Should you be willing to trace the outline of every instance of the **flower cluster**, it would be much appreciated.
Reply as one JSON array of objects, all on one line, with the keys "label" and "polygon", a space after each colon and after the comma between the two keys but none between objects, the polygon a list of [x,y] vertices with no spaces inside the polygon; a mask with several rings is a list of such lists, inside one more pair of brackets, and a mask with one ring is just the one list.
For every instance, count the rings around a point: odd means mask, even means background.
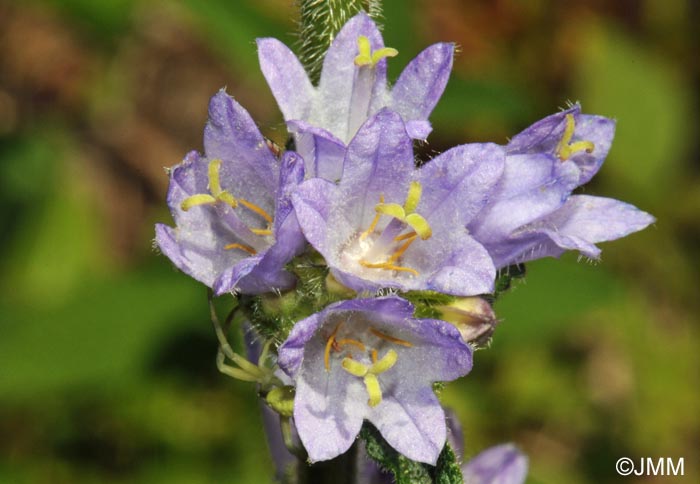
[{"label": "flower cluster", "polygon": [[[579,104],[539,121],[511,139],[508,144],[466,144],[450,149],[418,168],[414,162],[413,141],[425,139],[432,130],[428,118],[443,91],[452,65],[453,45],[442,43],[429,47],[410,62],[391,89],[386,80],[387,61],[398,52],[384,45],[380,32],[368,16],[359,13],[338,34],[326,54],[318,86],[312,85],[301,63],[287,47],[275,39],[258,39],[260,66],[284,116],[295,148],[281,154],[263,137],[246,110],[222,90],[212,98],[204,138],[204,154],[193,152],[171,170],[168,203],[176,226],[156,225],[156,245],[184,272],[211,288],[216,295],[234,293],[256,307],[265,296],[282,298],[308,285],[301,272],[293,270],[294,262],[304,257],[326,270],[323,297],[289,329],[268,326],[267,335],[276,331],[277,370],[294,400],[290,413],[310,462],[335,458],[351,447],[365,420],[373,424],[392,448],[414,461],[435,464],[447,438],[445,416],[432,384],[456,379],[471,371],[473,346],[466,334],[486,332],[459,328],[454,315],[484,305],[490,330],[495,319],[486,302],[474,303],[474,296],[492,293],[499,268],[573,250],[596,260],[601,250],[595,245],[642,229],[655,220],[648,214],[617,200],[572,193],[598,171],[607,155],[614,135],[614,122],[604,117],[582,114]],[[433,311],[439,318],[416,317],[415,295],[443,296],[453,311]],[[477,475],[489,470],[488,462],[516,455],[511,448],[500,448],[466,466],[465,473]],[[254,327],[260,310],[245,313]],[[524,474],[522,460],[516,460],[517,475]],[[251,364],[250,379],[259,371]]]}]

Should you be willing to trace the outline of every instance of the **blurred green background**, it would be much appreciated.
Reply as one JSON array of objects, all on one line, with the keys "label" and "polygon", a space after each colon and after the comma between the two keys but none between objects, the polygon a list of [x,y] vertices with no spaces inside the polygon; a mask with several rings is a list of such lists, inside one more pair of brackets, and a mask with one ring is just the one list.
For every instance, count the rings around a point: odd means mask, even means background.
[{"label": "blurred green background", "polygon": [[[218,374],[213,363],[217,344],[209,323],[204,288],[180,273],[152,249],[153,223],[171,221],[163,200],[168,182],[162,167],[175,165],[189,149],[199,149],[209,96],[223,86],[248,108],[265,134],[283,144],[286,129],[257,65],[254,38],[272,35],[292,44],[295,13],[291,0],[205,1],[55,0],[0,3],[0,483],[150,483],[271,482],[272,474],[253,388]],[[617,118],[618,132],[607,163],[584,192],[624,199],[655,215],[659,222],[643,232],[604,246],[602,264],[589,264],[573,255],[528,264],[528,277],[495,305],[502,322],[490,349],[477,352],[474,372],[442,393],[445,403],[454,408],[464,425],[468,456],[502,441],[515,441],[531,458],[531,483],[698,482],[699,404],[700,170],[698,162],[698,2],[657,0],[421,1],[385,0],[385,40],[401,53],[389,65],[392,78],[423,48],[434,41],[456,41],[461,47],[448,88],[432,119],[435,128],[423,157],[466,141],[501,141],[569,101],[580,100],[585,111]],[[685,477],[621,478],[614,471],[615,460],[622,456],[685,458]]]}]

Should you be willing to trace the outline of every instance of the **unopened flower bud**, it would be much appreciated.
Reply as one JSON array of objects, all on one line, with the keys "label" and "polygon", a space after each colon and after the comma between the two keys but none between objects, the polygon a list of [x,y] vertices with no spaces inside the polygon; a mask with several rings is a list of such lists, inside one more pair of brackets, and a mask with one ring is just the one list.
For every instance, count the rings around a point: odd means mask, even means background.
[{"label": "unopened flower bud", "polygon": [[276,387],[269,391],[266,397],[267,404],[274,410],[284,417],[291,417],[293,414],[295,390],[293,386],[284,386],[282,387]]},{"label": "unopened flower bud", "polygon": [[491,306],[485,299],[477,296],[457,298],[452,302],[435,308],[440,312],[440,318],[453,324],[459,331],[464,341],[478,347],[482,347],[486,345],[490,339],[498,322]]}]

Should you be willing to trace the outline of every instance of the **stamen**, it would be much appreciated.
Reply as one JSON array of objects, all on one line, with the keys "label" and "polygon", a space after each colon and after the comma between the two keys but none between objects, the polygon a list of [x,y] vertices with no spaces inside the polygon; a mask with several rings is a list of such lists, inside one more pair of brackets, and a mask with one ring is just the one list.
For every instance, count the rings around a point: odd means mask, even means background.
[{"label": "stamen", "polygon": [[409,232],[409,233],[401,235],[398,236],[394,238],[394,241],[398,242],[401,241],[414,237],[417,235],[416,232]]},{"label": "stamen", "polygon": [[426,240],[432,236],[432,230],[426,219],[418,213],[411,213],[406,217],[405,222],[418,233],[422,240]]},{"label": "stamen", "polygon": [[335,342],[335,337],[343,323],[344,322],[340,322],[336,327],[333,332],[328,339],[325,347],[324,356],[324,364],[326,371],[330,371],[330,353],[331,349]]},{"label": "stamen", "polygon": [[388,262],[391,263],[396,262],[403,254],[414,241],[418,237],[415,235],[407,239],[395,252],[389,259]]},{"label": "stamen", "polygon": [[369,397],[368,403],[371,407],[375,407],[381,402],[382,398],[382,394],[378,379],[376,375],[371,373],[365,375],[363,380]]},{"label": "stamen", "polygon": [[181,208],[183,211],[187,211],[191,208],[196,206],[207,205],[211,205],[215,204],[217,200],[213,196],[206,194],[195,194],[183,200],[181,204]]},{"label": "stamen", "polygon": [[248,201],[243,199],[239,199],[238,202],[250,210],[256,213],[265,219],[268,223],[272,223],[273,219],[265,210],[258,206]]},{"label": "stamen", "polygon": [[348,338],[344,339],[337,340],[338,347],[342,349],[342,346],[349,345],[357,347],[358,349],[362,351],[366,351],[366,347],[365,346],[362,342],[352,339],[346,339]]},{"label": "stamen", "polygon": [[373,364],[374,363],[376,363],[378,359],[378,353],[376,349],[372,349],[371,352],[371,356]]},{"label": "stamen", "polygon": [[272,235],[272,230],[268,229],[250,229],[250,231],[257,235],[265,236],[270,235]]},{"label": "stamen", "polygon": [[243,244],[235,243],[231,243],[233,244],[228,244],[224,246],[224,250],[240,249],[252,255],[256,255],[257,251],[251,247]]},{"label": "stamen", "polygon": [[[361,240],[363,240],[372,233],[373,233],[379,220],[381,216],[381,215],[378,211],[375,216],[368,229],[361,234],[360,239]],[[384,204],[384,195],[380,193],[380,204]]]},{"label": "stamen", "polygon": [[566,124],[563,136],[557,146],[555,152],[562,162],[569,159],[571,155],[577,152],[585,150],[587,153],[591,153],[595,149],[595,145],[593,142],[584,140],[571,143],[575,129],[575,120],[573,114],[567,114],[565,118]]},{"label": "stamen", "polygon": [[386,334],[380,331],[373,328],[369,328],[370,333],[379,338],[405,347],[412,347],[413,344],[405,340],[400,339]]},{"label": "stamen", "polygon": [[399,266],[395,265],[390,262],[372,263],[362,260],[358,261],[361,266],[369,268],[377,268],[381,269],[392,270],[402,272],[409,272],[417,276],[419,275],[419,272],[414,269],[407,267]]}]

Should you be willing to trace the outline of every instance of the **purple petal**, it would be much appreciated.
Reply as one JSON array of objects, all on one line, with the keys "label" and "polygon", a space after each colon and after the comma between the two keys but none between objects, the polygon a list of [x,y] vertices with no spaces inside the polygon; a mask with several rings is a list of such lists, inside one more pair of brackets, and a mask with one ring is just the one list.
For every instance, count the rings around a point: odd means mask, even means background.
[{"label": "purple petal", "polygon": [[546,256],[557,256],[566,250],[576,250],[591,258],[598,258],[601,250],[593,244],[600,242],[614,240],[643,229],[655,221],[654,217],[629,204],[613,199],[583,195],[571,196],[563,207],[548,217],[519,231],[524,236],[536,233],[549,238],[552,241],[539,251],[539,257]]},{"label": "purple petal", "polygon": [[[219,159],[233,162],[232,165],[222,164],[221,182],[223,187],[231,191],[233,195],[254,198],[255,191],[274,193],[278,184],[276,164],[277,162],[248,112],[222,89],[211,100],[209,108],[209,118],[204,133],[204,145],[206,154],[209,159]],[[231,173],[222,170],[227,166],[233,166]]]},{"label": "purple petal", "polygon": [[508,154],[526,154],[553,153],[556,147],[563,136],[566,124],[565,121],[567,113],[576,116],[580,114],[580,105],[577,104],[566,110],[551,115],[538,121],[512,138],[506,147]]},{"label": "purple petal", "polygon": [[507,251],[500,245],[509,243],[509,238],[514,231],[523,226],[548,215],[562,206],[577,183],[580,170],[571,162],[561,162],[546,155],[507,155],[505,163],[505,168],[502,178],[490,196],[489,203],[468,226],[470,233],[489,250],[497,267],[502,267],[505,262],[501,253]]},{"label": "purple petal", "polygon": [[504,172],[505,156],[502,146],[490,144],[467,144],[450,149],[428,163],[421,168],[417,177],[424,188],[420,206],[420,213],[429,220],[444,218],[454,219],[454,214],[459,214],[460,219],[455,221],[459,226],[467,225],[488,201],[488,196]]},{"label": "purple petal", "polygon": [[426,120],[414,120],[406,122],[406,130],[408,134],[412,139],[421,140],[425,140],[432,131],[432,127],[430,122]]},{"label": "purple petal", "polygon": [[364,124],[348,147],[340,187],[345,199],[344,204],[358,214],[361,219],[360,225],[368,226],[375,214],[374,207],[379,202],[380,196],[384,196],[387,202],[403,203],[414,168],[412,141],[406,132],[404,124],[400,116],[396,113],[384,108]]},{"label": "purple petal", "polygon": [[412,460],[435,465],[446,440],[446,429],[445,416],[441,406],[431,387],[427,385],[414,387],[406,381],[398,382],[397,378],[407,378],[408,374],[388,373],[382,380],[382,385],[396,390],[384,397],[378,406],[372,409],[368,416],[368,420],[374,424],[388,443],[400,453]]},{"label": "purple petal", "polygon": [[472,484],[520,484],[524,483],[527,475],[528,465],[527,457],[511,444],[505,444],[487,449],[478,455],[462,467],[465,483]]},{"label": "purple petal", "polygon": [[[326,180],[318,178],[308,180],[301,184],[292,198],[296,215],[303,232],[310,244],[328,260],[333,253],[334,247],[329,245],[329,239],[327,235],[327,226],[333,199],[337,198],[338,190],[336,185]],[[345,229],[353,229],[346,225]]]},{"label": "purple petal", "polygon": [[579,114],[576,118],[575,131],[573,141],[585,140],[593,142],[594,146],[593,152],[589,154],[585,151],[578,152],[571,158],[581,170],[581,175],[578,184],[582,185],[588,182],[597,172],[606,158],[610,149],[615,133],[615,121],[601,116]]},{"label": "purple petal", "polygon": [[[428,287],[439,292],[460,296],[467,296],[485,294],[493,292],[496,268],[486,248],[467,235],[462,235],[460,245],[449,245],[458,248],[444,257],[436,257],[435,270],[431,272]],[[421,248],[427,256],[432,252],[433,256],[439,253],[441,243],[436,237],[432,244],[424,244]],[[452,232],[450,235],[453,240],[458,238]]]},{"label": "purple petal", "polygon": [[309,115],[314,95],[314,89],[301,63],[288,47],[276,39],[270,38],[257,39],[259,63],[262,71],[283,115],[285,120],[298,119],[304,119]]},{"label": "purple petal", "polygon": [[[347,143],[354,133],[349,133],[349,123],[352,103],[357,103],[357,99],[353,100],[353,95],[357,96],[358,86],[358,68],[353,62],[358,53],[358,38],[361,34],[369,39],[372,51],[385,47],[380,31],[369,16],[364,13],[360,13],[348,21],[337,35],[325,55],[318,91],[319,96],[317,100],[321,108],[317,111],[322,114],[323,119],[313,119],[313,124],[324,127]],[[374,82],[371,93],[372,98],[382,95],[386,89],[386,59],[382,59],[376,66]]]},{"label": "purple petal", "polygon": [[391,107],[399,113],[407,122],[415,120],[427,120],[442,94],[447,83],[452,68],[454,45],[449,43],[438,43],[429,47],[422,52],[408,64],[393,87],[391,95]]},{"label": "purple petal", "polygon": [[342,174],[344,157],[346,152],[345,144],[326,130],[312,126],[302,121],[294,120],[287,123],[289,131],[296,135],[296,148],[305,160],[307,174],[311,177],[317,177],[332,181],[339,180]]}]

